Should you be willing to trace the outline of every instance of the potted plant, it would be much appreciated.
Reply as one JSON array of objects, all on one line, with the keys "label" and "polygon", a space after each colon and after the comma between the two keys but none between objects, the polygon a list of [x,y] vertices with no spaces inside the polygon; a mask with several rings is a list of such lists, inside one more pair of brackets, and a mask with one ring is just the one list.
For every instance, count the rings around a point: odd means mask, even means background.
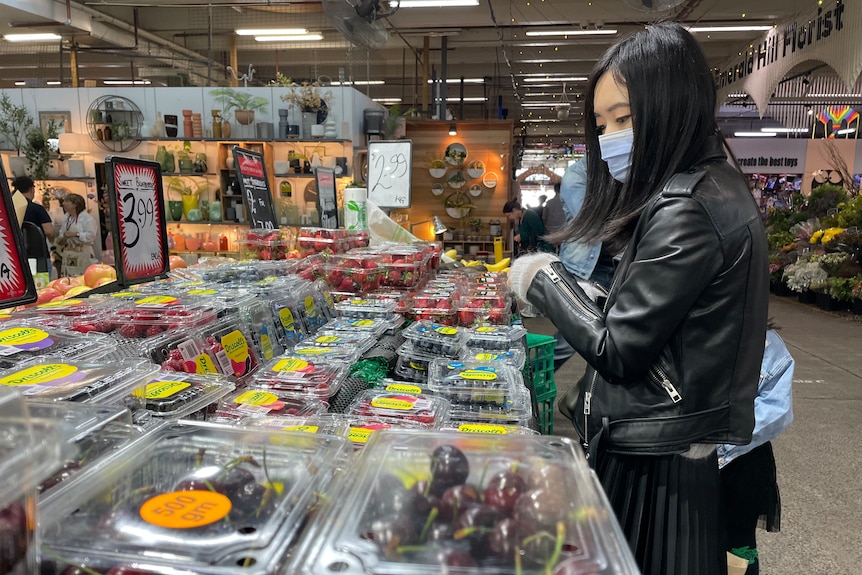
[{"label": "potted plant", "polygon": [[439,159],[435,159],[430,162],[429,172],[432,177],[436,179],[442,178],[446,173],[446,166],[444,161]]},{"label": "potted plant", "polygon": [[317,81],[311,82],[305,81],[298,85],[292,86],[289,92],[281,96],[281,100],[289,104],[289,106],[298,108],[302,114],[302,137],[308,139],[311,135],[311,126],[325,121],[328,114],[328,105],[333,96],[330,90],[320,93],[321,84]]},{"label": "potted plant", "polygon": [[43,134],[40,128],[34,126],[27,132],[24,147],[24,153],[27,160],[28,171],[35,182],[44,182],[49,176],[49,167],[53,152],[50,146],[48,140],[57,138],[57,125],[53,120],[48,123],[47,130],[48,134]]},{"label": "potted plant", "polygon": [[471,210],[475,207],[463,193],[458,192],[450,195],[444,201],[444,207],[447,214],[454,219],[461,219],[467,216]]},{"label": "potted plant", "polygon": [[386,139],[398,139],[403,138],[406,134],[406,118],[414,113],[416,109],[410,108],[402,112],[400,104],[394,104],[388,109],[388,113],[384,121],[384,134]]},{"label": "potted plant", "polygon": [[821,267],[818,256],[813,256],[813,261],[810,259],[800,258],[794,263],[786,267],[783,275],[788,287],[799,295],[799,301],[803,303],[814,303],[814,294],[810,288],[813,282],[816,286],[818,282],[825,281],[827,274],[826,270]]},{"label": "potted plant", "polygon": [[468,174],[471,178],[480,178],[484,174],[485,170],[485,163],[479,160],[474,160],[468,164],[467,170]]},{"label": "potted plant", "polygon": [[466,179],[461,171],[456,171],[451,175],[447,181],[447,184],[452,188],[459,189],[466,183]]},{"label": "potted plant", "polygon": [[851,310],[856,314],[862,315],[862,276],[857,276],[855,279],[857,280],[851,289],[852,305]]},{"label": "potted plant", "polygon": [[179,221],[179,217],[176,217],[177,213],[177,205],[172,202],[178,201],[174,199],[179,194],[181,207],[181,214],[189,221],[193,222],[202,220],[202,215],[200,211],[199,204],[202,193],[207,191],[207,182],[204,180],[196,180],[183,176],[172,176],[167,178],[168,182],[169,204],[169,208],[171,212],[171,216],[174,221]]},{"label": "potted plant", "polygon": [[250,93],[236,90],[229,88],[216,88],[209,93],[213,96],[219,98],[223,106],[223,114],[227,114],[233,109],[236,121],[242,125],[250,125],[254,120],[255,116],[255,112],[260,112],[265,113],[269,104],[268,100],[260,96],[255,96]]},{"label": "potted plant", "polygon": [[367,229],[367,215],[365,198],[367,198],[366,186],[362,184],[352,180],[345,186],[344,195],[344,227],[349,230],[355,231]]},{"label": "potted plant", "polygon": [[480,229],[482,223],[480,219],[476,218],[473,218],[468,221],[468,225],[470,226],[472,232],[474,233],[478,233]]},{"label": "potted plant", "polygon": [[34,120],[24,105],[18,106],[14,104],[7,93],[3,93],[0,97],[0,133],[5,141],[5,147],[10,147],[15,150],[17,156],[10,156],[9,162],[10,170],[14,176],[24,175],[26,163],[21,154],[26,142],[27,135],[34,125]]}]

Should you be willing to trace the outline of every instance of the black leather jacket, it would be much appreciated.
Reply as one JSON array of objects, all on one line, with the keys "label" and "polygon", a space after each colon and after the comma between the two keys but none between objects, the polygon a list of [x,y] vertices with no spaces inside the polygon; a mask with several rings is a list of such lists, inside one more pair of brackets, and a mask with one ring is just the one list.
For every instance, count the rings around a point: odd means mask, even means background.
[{"label": "black leather jacket", "polygon": [[601,436],[604,448],[617,453],[664,454],[685,452],[692,443],[748,444],[754,425],[753,405],[764,347],[768,300],[768,268],[766,239],[759,212],[742,176],[728,163],[717,143],[697,168],[677,175],[651,200],[639,220],[632,239],[619,261],[608,297],[602,309],[590,300],[559,261],[539,271],[526,293],[529,301],[550,318],[589,366],[582,381],[572,423],[586,443]]}]

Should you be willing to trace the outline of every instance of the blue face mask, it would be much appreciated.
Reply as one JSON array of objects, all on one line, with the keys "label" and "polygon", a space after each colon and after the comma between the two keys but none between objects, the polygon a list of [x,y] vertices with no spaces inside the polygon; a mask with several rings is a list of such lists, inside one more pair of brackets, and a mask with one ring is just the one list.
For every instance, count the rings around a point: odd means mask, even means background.
[{"label": "blue face mask", "polygon": [[602,159],[607,163],[610,173],[614,179],[622,183],[626,183],[631,163],[631,156],[633,145],[633,127],[605,135],[599,135],[599,142]]}]

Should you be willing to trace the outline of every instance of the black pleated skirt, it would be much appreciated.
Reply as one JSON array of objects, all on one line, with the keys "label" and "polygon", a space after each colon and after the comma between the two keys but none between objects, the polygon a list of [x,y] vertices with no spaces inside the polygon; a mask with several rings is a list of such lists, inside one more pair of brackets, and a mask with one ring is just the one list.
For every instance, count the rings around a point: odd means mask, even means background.
[{"label": "black pleated skirt", "polygon": [[714,451],[709,456],[699,459],[690,459],[679,455],[659,456],[632,456],[598,453],[596,470],[643,575],[726,575],[725,533],[720,501],[720,481],[716,455]]},{"label": "black pleated skirt", "polygon": [[728,549],[743,547],[756,548],[755,533],[757,526],[773,533],[780,530],[781,506],[773,448],[770,441],[729,462],[721,471],[721,480],[722,498],[726,520]]}]

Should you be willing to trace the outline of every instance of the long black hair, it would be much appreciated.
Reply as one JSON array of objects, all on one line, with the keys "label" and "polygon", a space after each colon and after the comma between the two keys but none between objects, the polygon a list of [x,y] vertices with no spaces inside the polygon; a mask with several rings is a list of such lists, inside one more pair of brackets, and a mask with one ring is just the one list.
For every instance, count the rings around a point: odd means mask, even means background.
[{"label": "long black hair", "polygon": [[[585,102],[587,162],[587,192],[583,206],[575,218],[550,239],[555,242],[570,239],[600,240],[614,253],[621,250],[629,241],[638,217],[650,199],[673,174],[690,168],[702,157],[708,139],[716,133],[716,93],[712,75],[700,46],[687,30],[675,23],[658,23],[619,42],[606,52],[591,73]],[[615,81],[627,88],[631,107],[634,138],[631,166],[627,182],[623,185],[613,179],[601,157],[594,108],[596,84],[605,73],[611,73]]]}]

